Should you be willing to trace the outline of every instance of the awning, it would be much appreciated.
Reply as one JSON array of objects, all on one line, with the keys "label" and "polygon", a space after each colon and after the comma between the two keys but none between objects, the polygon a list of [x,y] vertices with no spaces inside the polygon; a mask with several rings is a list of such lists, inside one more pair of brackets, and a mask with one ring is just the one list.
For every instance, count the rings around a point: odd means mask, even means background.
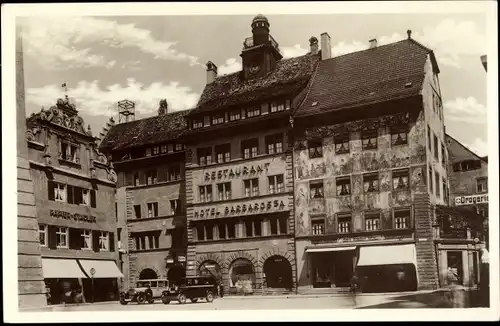
[{"label": "awning", "polygon": [[306,252],[326,252],[343,251],[354,250],[357,248],[354,246],[350,246],[352,247],[331,247],[313,248],[308,248],[307,247]]},{"label": "awning", "polygon": [[42,258],[42,266],[44,278],[87,278],[79,266],[76,259],[66,259],[46,258]]},{"label": "awning", "polygon": [[379,265],[402,264],[416,264],[416,257],[415,244],[405,244],[403,245],[370,246],[360,247],[359,260],[357,266],[372,266]]},{"label": "awning", "polygon": [[116,265],[115,261],[107,260],[79,260],[82,267],[85,271],[89,277],[92,277],[91,269],[94,269],[95,273],[94,272],[93,278],[124,278],[123,274],[121,273]]}]

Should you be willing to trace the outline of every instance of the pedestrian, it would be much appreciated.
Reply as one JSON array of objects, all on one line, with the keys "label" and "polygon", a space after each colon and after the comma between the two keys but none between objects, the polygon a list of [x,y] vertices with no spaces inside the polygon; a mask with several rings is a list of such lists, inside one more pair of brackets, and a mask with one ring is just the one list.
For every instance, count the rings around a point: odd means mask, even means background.
[{"label": "pedestrian", "polygon": [[351,279],[350,289],[351,295],[353,302],[355,308],[357,305],[357,293],[359,289],[359,280],[356,274],[354,274]]},{"label": "pedestrian", "polygon": [[405,273],[403,267],[400,267],[397,272],[396,274],[397,280],[397,291],[402,291],[406,290],[405,281]]},{"label": "pedestrian", "polygon": [[479,287],[480,299],[484,307],[489,307],[489,254],[487,248],[482,248],[481,250],[480,281]]},{"label": "pedestrian", "polygon": [[460,308],[464,306],[464,290],[462,285],[460,277],[458,274],[457,268],[453,268],[450,266],[448,266],[447,274],[448,286],[449,298],[449,302],[453,308]]}]

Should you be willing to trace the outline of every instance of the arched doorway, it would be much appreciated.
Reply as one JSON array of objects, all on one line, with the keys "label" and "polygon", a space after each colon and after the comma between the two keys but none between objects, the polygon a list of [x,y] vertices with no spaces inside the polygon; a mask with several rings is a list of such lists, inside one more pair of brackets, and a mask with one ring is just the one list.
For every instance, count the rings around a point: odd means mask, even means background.
[{"label": "arched doorway", "polygon": [[256,280],[254,267],[251,261],[247,259],[243,258],[238,258],[231,263],[229,270],[229,282],[230,287],[236,288],[236,293],[251,293],[255,287],[255,280]]},{"label": "arched doorway", "polygon": [[174,266],[168,269],[167,276],[168,281],[172,284],[179,284],[184,277],[185,279],[185,269],[180,266]]},{"label": "arched doorway", "polygon": [[208,260],[199,265],[199,275],[202,276],[212,276],[216,278],[219,282],[222,278],[222,274],[220,265],[216,262],[212,260]]},{"label": "arched doorway", "polygon": [[289,261],[284,257],[279,255],[275,255],[268,258],[265,262],[263,266],[263,270],[265,277],[267,287],[272,288],[279,288],[292,289],[293,285],[293,278],[292,269]]},{"label": "arched doorway", "polygon": [[153,269],[147,268],[145,269],[143,269],[140,274],[139,277],[140,280],[149,279],[156,279],[158,278],[157,274]]}]

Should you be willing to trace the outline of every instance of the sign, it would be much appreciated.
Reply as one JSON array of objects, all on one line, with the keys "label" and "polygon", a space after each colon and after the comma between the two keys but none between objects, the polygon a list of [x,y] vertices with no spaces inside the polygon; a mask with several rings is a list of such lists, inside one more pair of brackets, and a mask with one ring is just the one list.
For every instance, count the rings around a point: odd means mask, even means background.
[{"label": "sign", "polygon": [[210,172],[205,172],[205,179],[204,177],[205,182],[227,180],[229,180],[240,177],[255,176],[262,174],[265,170],[267,173],[270,163],[265,163],[263,164],[256,164],[247,166],[231,168],[214,170]]},{"label": "sign", "polygon": [[50,212],[50,216],[53,217],[69,220],[72,220],[80,222],[96,223],[96,217],[94,216],[83,215],[76,213],[72,213],[56,210],[51,209]]},{"label": "sign", "polygon": [[174,262],[174,259],[172,258],[167,258],[166,261],[166,263],[171,264],[175,263]]},{"label": "sign", "polygon": [[261,201],[249,202],[242,204],[236,204],[218,205],[214,207],[208,208],[199,209],[194,211],[194,219],[212,218],[221,217],[244,215],[250,215],[275,212],[284,210],[286,206],[283,200],[274,199],[276,200]]},{"label": "sign", "polygon": [[91,268],[90,271],[90,273],[92,276],[95,275],[96,271],[94,268]]},{"label": "sign", "polygon": [[181,262],[185,262],[186,261],[186,257],[184,256],[178,256],[178,261]]},{"label": "sign", "polygon": [[374,236],[364,236],[345,238],[341,238],[337,239],[336,243],[351,242],[358,241],[377,240],[384,240],[387,238],[383,235],[378,235]]},{"label": "sign", "polygon": [[467,205],[479,204],[484,203],[488,203],[488,194],[479,194],[481,195],[461,196],[455,197],[455,204],[456,206]]}]

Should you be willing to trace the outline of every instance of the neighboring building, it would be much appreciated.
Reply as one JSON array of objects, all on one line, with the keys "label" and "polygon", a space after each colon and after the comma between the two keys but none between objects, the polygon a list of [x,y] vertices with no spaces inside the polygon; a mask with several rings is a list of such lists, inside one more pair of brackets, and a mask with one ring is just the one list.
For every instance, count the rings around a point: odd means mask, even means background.
[{"label": "neighboring building", "polygon": [[184,276],[186,257],[185,176],[185,149],[179,138],[186,129],[184,117],[188,111],[168,113],[167,103],[164,99],[160,103],[159,115],[145,119],[116,124],[103,138],[99,149],[112,159],[118,175],[116,196],[120,261],[126,281],[122,288],[126,289],[135,286],[138,279],[168,278],[174,280]]},{"label": "neighboring building", "polygon": [[[313,291],[317,288],[347,288],[355,271],[361,281],[363,291],[377,291],[433,289],[439,285],[432,227],[434,214],[432,206],[447,203],[448,185],[446,172],[447,160],[441,95],[438,77],[439,69],[432,51],[411,38],[411,30],[407,40],[380,46],[372,39],[367,50],[330,58],[329,37],[322,35],[321,60],[311,81],[306,97],[295,113],[295,128],[296,142],[294,151],[297,273],[299,292]],[[396,277],[400,271],[405,272],[405,282],[398,284]]]},{"label": "neighboring building", "polygon": [[84,300],[97,301],[118,300],[118,282],[122,275],[116,265],[117,256],[116,247],[116,219],[114,199],[115,195],[115,172],[104,155],[97,151],[96,139],[91,135],[90,126],[87,130],[75,106],[67,99],[58,99],[56,105],[47,110],[42,109],[39,113],[31,115],[26,121],[27,128],[26,137],[29,149],[29,157],[33,182],[38,226],[38,237],[41,248],[43,275],[49,296],[48,303],[53,304],[73,301],[77,292],[82,289]]},{"label": "neighboring building", "polygon": [[252,36],[245,39],[242,52],[242,71],[217,77],[217,67],[211,62],[207,62],[207,84],[196,107],[187,115],[189,131],[184,135],[188,154],[186,164],[186,191],[188,230],[188,248],[187,275],[212,274],[223,281],[226,293],[286,292],[295,289],[296,272],[294,230],[292,155],[292,139],[289,133],[291,113],[299,104],[318,59],[317,52],[290,59],[282,59],[278,44],[269,33],[269,23],[266,17],[259,15],[252,20]]}]

